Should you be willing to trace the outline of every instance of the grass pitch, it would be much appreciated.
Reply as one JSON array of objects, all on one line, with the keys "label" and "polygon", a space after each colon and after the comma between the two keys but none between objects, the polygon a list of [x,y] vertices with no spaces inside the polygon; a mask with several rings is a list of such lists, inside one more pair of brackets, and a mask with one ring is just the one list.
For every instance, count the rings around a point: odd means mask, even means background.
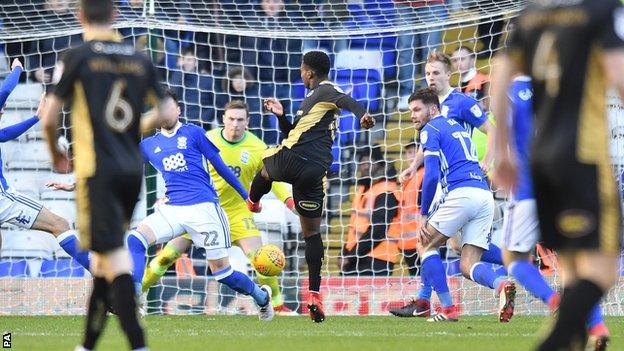
[{"label": "grass pitch", "polygon": [[[331,316],[322,324],[313,324],[307,316],[295,317],[276,317],[271,323],[262,323],[254,316],[150,316],[142,320],[147,332],[147,339],[151,350],[179,351],[196,350],[240,351],[291,350],[297,351],[370,350],[445,350],[494,351],[531,350],[546,327],[547,317],[515,316],[509,324],[499,324],[494,316],[462,317],[458,323],[427,323],[421,318],[373,317],[343,317]],[[72,350],[80,342],[84,323],[84,317],[13,317],[1,316],[0,321],[0,332],[12,332],[12,348],[18,350]],[[98,350],[125,350],[128,346],[115,318],[109,318],[107,328],[98,345]],[[612,333],[611,350],[624,350],[624,317],[606,319]]]}]

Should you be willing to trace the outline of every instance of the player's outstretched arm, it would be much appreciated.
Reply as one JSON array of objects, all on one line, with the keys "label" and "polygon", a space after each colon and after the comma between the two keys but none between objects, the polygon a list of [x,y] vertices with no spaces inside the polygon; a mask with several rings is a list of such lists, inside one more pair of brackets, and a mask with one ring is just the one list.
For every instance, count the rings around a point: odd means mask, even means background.
[{"label": "player's outstretched arm", "polygon": [[274,114],[278,119],[279,128],[284,135],[287,136],[294,126],[288,119],[280,102],[275,98],[268,98],[263,101],[263,106],[265,110]]},{"label": "player's outstretched arm", "polygon": [[75,183],[70,183],[72,184],[54,181],[50,181],[45,184],[46,188],[50,188],[54,190],[59,190],[69,192],[71,192],[75,190]]},{"label": "player's outstretched arm", "polygon": [[6,102],[6,101],[19,82],[19,78],[23,70],[23,66],[17,57],[13,62],[11,66],[12,71],[6,78],[0,88],[0,108],[2,108]]},{"label": "player's outstretched arm", "polygon": [[375,125],[375,121],[373,117],[369,115],[363,105],[348,95],[344,94],[336,101],[336,106],[341,109],[345,109],[353,113],[356,117],[360,118],[360,126],[365,129],[370,129]]},{"label": "player's outstretched arm", "polygon": [[42,94],[35,116],[28,119],[5,128],[0,128],[0,142],[4,142],[12,140],[18,137],[24,133],[34,125],[38,122],[45,107],[46,102],[46,98],[45,94]]},{"label": "player's outstretched arm", "polygon": [[509,141],[508,103],[508,89],[513,76],[517,70],[511,59],[507,55],[503,54],[497,57],[497,63],[494,67],[492,79],[492,89],[491,106],[494,116],[498,117],[496,124],[496,137],[494,140],[494,162],[495,160],[494,173],[492,179],[495,184],[504,189],[511,189],[517,184],[517,164],[511,143]]},{"label": "player's outstretched arm", "polygon": [[223,161],[219,154],[215,153],[209,158],[207,158],[214,168],[219,175],[231,186],[237,191],[242,198],[246,201],[249,196],[247,191],[244,188],[239,180],[230,169]]}]

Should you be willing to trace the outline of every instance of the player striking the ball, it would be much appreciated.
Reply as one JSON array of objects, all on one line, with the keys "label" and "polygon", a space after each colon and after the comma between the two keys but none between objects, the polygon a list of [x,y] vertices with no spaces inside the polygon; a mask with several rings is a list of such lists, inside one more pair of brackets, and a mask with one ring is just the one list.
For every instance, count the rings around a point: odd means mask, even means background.
[{"label": "player striking the ball", "polygon": [[261,209],[260,200],[262,196],[270,191],[273,181],[282,181],[293,185],[293,195],[296,209],[299,214],[305,243],[305,257],[309,272],[309,294],[308,307],[311,319],[318,324],[325,319],[320,288],[321,278],[320,273],[324,255],[324,247],[320,232],[321,217],[323,206],[326,175],[332,161],[331,148],[336,128],[336,119],[340,113],[340,109],[347,109],[359,117],[362,128],[371,128],[375,123],[373,118],[367,114],[363,106],[338,88],[327,79],[330,69],[330,58],[322,51],[311,51],[304,54],[300,68],[302,81],[309,90],[292,123],[288,119],[281,104],[275,99],[267,99],[264,103],[265,109],[275,114],[278,118],[280,129],[286,137],[279,146],[268,149],[263,160],[264,165],[254,178],[251,187],[248,202],[250,211],[257,212]]}]

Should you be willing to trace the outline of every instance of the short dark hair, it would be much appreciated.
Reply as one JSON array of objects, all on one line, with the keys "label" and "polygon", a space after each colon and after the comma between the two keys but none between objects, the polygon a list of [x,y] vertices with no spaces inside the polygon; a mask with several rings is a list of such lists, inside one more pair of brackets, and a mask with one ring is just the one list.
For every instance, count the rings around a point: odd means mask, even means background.
[{"label": "short dark hair", "polygon": [[329,57],[325,52],[321,51],[310,51],[303,55],[302,62],[315,72],[316,76],[324,77],[328,76],[330,69],[331,64]]},{"label": "short dark hair", "polygon": [[230,101],[225,105],[224,109],[224,113],[229,110],[232,109],[243,109],[246,111],[247,119],[249,116],[249,112],[247,104],[242,100],[238,99],[235,99]]},{"label": "short dark hair", "polygon": [[195,51],[195,50],[194,46],[190,45],[191,46],[186,47],[181,50],[181,55],[187,55],[196,56]]},{"label": "short dark hair", "polygon": [[178,105],[179,101],[177,94],[174,91],[170,89],[166,89],[164,93],[164,94],[165,97],[169,97],[173,99]]},{"label": "short dark hair", "polygon": [[372,162],[384,161],[383,151],[381,145],[377,143],[375,143],[369,146],[365,146],[358,148],[356,152],[356,156],[357,160],[361,160],[364,157],[369,157]]},{"label": "short dark hair", "polygon": [[112,22],[113,18],[114,5],[112,0],[81,0],[80,5],[80,10],[85,19],[87,23],[94,24],[108,24]]},{"label": "short dark hair", "polygon": [[434,104],[439,110],[440,106],[438,96],[431,88],[422,88],[411,94],[408,99],[408,104],[416,100],[421,100],[424,104],[429,105]]}]

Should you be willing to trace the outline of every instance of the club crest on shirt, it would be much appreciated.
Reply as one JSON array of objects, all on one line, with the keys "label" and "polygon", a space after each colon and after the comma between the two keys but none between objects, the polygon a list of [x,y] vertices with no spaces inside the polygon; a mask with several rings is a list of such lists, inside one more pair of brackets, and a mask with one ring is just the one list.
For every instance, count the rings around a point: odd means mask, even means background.
[{"label": "club crest on shirt", "polygon": [[177,148],[180,149],[187,149],[187,138],[183,136],[177,138]]},{"label": "club crest on shirt", "polygon": [[314,90],[310,90],[306,95],[306,98],[311,96],[314,92]]},{"label": "club crest on shirt", "polygon": [[422,131],[420,134],[420,138],[421,144],[426,144],[426,143],[428,139],[428,132],[426,131]]},{"label": "club crest on shirt", "polygon": [[245,165],[248,164],[250,155],[248,151],[247,150],[243,150],[240,155],[240,162]]}]

